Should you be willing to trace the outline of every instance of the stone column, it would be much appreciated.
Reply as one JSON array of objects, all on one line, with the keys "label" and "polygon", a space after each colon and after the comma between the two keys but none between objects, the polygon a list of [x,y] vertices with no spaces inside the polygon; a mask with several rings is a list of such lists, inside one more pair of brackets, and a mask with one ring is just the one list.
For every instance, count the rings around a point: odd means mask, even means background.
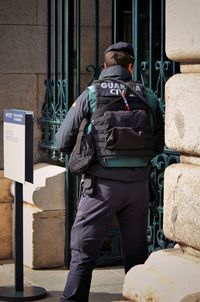
[{"label": "stone column", "polygon": [[199,0],[166,0],[166,51],[168,58],[174,61],[180,62],[181,73],[174,76],[167,82],[165,90],[166,107],[165,138],[166,145],[180,153],[180,163],[169,166],[165,171],[164,184],[164,218],[163,229],[166,237],[173,240],[178,243],[178,248],[164,250],[152,253],[144,265],[140,265],[133,268],[126,274],[123,292],[124,296],[136,302],[148,301],[157,302],[189,302],[200,301],[200,209],[200,38],[200,28],[199,24],[200,16],[200,11]]}]

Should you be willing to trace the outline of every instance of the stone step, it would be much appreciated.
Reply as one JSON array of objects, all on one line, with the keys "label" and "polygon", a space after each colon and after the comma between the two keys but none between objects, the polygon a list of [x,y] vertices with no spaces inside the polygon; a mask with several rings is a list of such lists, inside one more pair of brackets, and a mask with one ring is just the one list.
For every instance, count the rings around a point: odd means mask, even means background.
[{"label": "stone step", "polygon": [[175,248],[173,249],[169,249],[153,252],[147,260],[144,265],[138,265],[134,267],[126,274],[123,289],[123,296],[135,302],[194,302],[200,301],[200,258],[199,258],[183,253],[180,248]]}]

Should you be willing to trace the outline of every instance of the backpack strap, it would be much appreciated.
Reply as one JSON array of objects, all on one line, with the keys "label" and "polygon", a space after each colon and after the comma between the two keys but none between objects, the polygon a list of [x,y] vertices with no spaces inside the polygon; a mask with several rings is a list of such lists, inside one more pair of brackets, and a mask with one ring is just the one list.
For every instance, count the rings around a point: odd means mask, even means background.
[{"label": "backpack strap", "polygon": [[81,123],[79,130],[79,133],[78,133],[76,142],[75,147],[74,147],[77,154],[80,154],[81,152],[81,145],[82,137],[84,133],[84,130],[89,121],[88,120],[87,118],[84,118]]},{"label": "backpack strap", "polygon": [[89,91],[89,97],[90,109],[91,113],[90,118],[92,120],[104,114],[104,112],[113,108],[113,105],[117,104],[116,105],[121,103],[122,97],[122,96],[114,100],[107,104],[96,110],[95,109],[96,96],[95,94],[96,90],[95,89],[96,85],[99,81],[95,80],[97,81],[93,82],[95,84],[88,87]]}]

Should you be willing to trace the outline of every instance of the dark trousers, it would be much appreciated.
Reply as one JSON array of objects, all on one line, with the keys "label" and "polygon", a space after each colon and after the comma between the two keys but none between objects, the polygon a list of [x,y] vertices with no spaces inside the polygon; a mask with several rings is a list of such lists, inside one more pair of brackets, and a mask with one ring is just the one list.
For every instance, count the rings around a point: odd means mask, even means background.
[{"label": "dark trousers", "polygon": [[109,228],[110,223],[114,215],[116,215],[120,229],[123,262],[125,270],[125,274],[132,266],[143,263],[147,257],[147,221],[149,193],[148,181],[138,182],[123,182],[97,178],[95,181],[95,188],[94,193],[90,196],[86,194],[82,195],[79,203],[75,221],[72,228],[71,235],[71,256],[70,269],[63,295],[59,302],[70,301],[87,302],[89,298],[89,294],[93,268],[101,251],[104,237]]}]

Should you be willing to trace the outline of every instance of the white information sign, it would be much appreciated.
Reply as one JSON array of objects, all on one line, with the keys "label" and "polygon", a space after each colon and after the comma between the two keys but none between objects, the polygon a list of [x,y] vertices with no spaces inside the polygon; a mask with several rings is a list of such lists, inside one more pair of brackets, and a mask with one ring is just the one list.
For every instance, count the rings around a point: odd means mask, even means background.
[{"label": "white information sign", "polygon": [[[27,116],[26,111],[17,110],[13,109],[5,109],[4,112],[4,173],[6,177],[18,182],[23,183],[28,180],[28,181],[32,179],[32,168],[27,170],[27,166],[30,167],[30,162],[32,165],[32,149],[33,141],[32,128],[33,119],[29,118],[33,116],[29,113]],[[26,140],[30,138],[30,142]]]}]

